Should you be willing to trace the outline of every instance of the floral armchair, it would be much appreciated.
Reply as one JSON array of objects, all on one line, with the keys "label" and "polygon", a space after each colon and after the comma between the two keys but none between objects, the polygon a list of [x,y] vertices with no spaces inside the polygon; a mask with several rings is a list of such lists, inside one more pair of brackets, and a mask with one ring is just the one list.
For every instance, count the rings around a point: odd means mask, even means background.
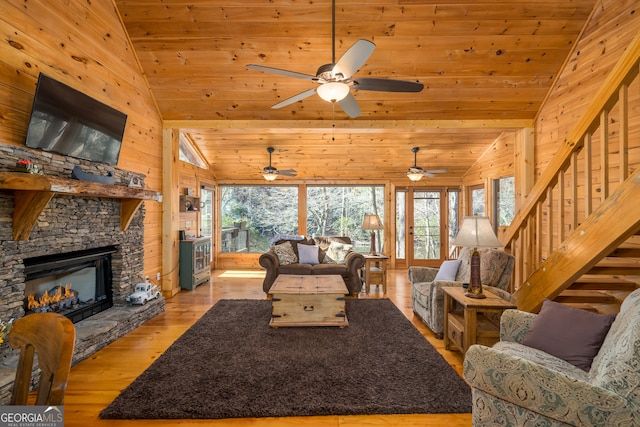
[{"label": "floral armchair", "polygon": [[474,426],[619,426],[640,426],[640,288],[629,295],[623,302],[619,313],[607,333],[588,371],[543,351],[522,344],[534,320],[538,315],[515,310],[506,310],[501,319],[501,341],[490,348],[480,345],[471,346],[464,359],[464,376],[472,389]]},{"label": "floral armchair", "polygon": [[[471,249],[463,247],[458,258],[460,262],[452,280],[435,280],[439,272],[438,268],[412,266],[407,270],[412,286],[412,308],[414,312],[434,333],[438,338],[442,338],[444,330],[444,293],[441,287],[454,286],[461,286],[465,283],[469,283],[470,277],[470,271]],[[512,298],[508,290],[515,263],[515,257],[501,250],[488,249],[481,251],[481,282],[484,289],[488,290],[502,298],[512,302]]]}]

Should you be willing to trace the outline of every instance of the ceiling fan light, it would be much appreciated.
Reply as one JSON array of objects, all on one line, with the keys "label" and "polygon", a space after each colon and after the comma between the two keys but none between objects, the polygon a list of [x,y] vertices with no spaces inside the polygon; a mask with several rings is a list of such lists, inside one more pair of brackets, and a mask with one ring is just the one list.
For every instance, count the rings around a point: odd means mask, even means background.
[{"label": "ceiling fan light", "polygon": [[421,180],[423,176],[423,174],[414,172],[409,172],[408,171],[407,176],[411,181],[416,182]]},{"label": "ceiling fan light", "polygon": [[329,82],[320,85],[317,90],[318,95],[324,100],[328,102],[338,102],[344,99],[349,93],[349,87],[346,83],[338,82]]},{"label": "ceiling fan light", "polygon": [[277,173],[271,172],[267,172],[263,173],[263,176],[266,181],[274,181],[277,177]]}]

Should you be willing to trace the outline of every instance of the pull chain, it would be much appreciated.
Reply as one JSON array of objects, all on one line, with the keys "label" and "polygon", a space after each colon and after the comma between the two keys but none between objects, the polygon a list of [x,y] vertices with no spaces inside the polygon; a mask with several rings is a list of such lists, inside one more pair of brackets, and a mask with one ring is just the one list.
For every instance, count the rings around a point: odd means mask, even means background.
[{"label": "pull chain", "polygon": [[335,102],[332,102],[332,129],[333,133],[332,138],[332,142],[335,142]]}]

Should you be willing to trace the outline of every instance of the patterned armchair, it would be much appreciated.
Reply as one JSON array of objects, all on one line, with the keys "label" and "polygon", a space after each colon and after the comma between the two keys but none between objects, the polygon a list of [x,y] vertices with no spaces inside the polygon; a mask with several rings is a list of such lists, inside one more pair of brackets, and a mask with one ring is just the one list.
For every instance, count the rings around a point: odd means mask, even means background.
[{"label": "patterned armchair", "polygon": [[537,315],[516,310],[506,310],[501,319],[501,341],[491,348],[479,345],[471,346],[464,359],[464,377],[473,389],[473,426],[569,426],[640,426],[640,288],[629,295],[624,301],[621,308],[588,372],[542,351],[525,346],[520,343]]},{"label": "patterned armchair", "polygon": [[[454,286],[461,286],[465,283],[469,283],[470,277],[471,248],[463,248],[459,254],[460,263],[454,281],[434,280],[438,272],[438,268],[409,266],[408,273],[412,286],[412,308],[414,312],[434,333],[438,338],[442,338],[444,330],[444,293],[441,287]],[[489,249],[481,251],[481,281],[483,288],[509,301],[513,301],[512,297],[507,290],[511,280],[515,262],[515,257],[501,250]],[[499,317],[494,321],[499,322]]]}]

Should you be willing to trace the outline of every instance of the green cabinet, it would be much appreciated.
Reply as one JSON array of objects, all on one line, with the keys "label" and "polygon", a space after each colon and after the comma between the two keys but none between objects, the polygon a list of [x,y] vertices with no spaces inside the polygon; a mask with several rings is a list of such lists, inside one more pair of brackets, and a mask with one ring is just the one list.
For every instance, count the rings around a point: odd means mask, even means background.
[{"label": "green cabinet", "polygon": [[179,281],[181,289],[194,290],[198,285],[207,281],[210,279],[211,248],[211,240],[208,236],[202,238],[198,238],[180,241]]}]

